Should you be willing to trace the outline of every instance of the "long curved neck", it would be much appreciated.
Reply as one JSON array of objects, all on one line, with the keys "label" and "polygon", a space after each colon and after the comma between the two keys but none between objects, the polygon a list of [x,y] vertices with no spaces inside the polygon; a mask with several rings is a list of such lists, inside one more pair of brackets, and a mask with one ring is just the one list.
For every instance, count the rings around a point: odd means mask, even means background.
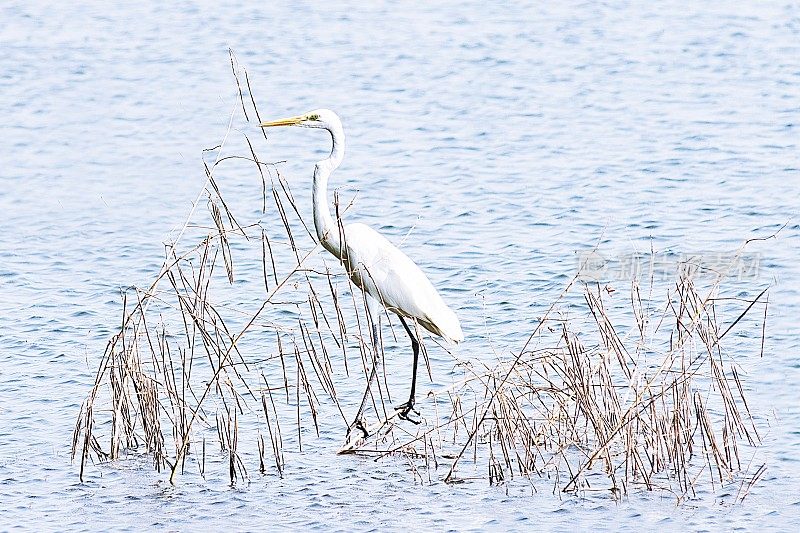
[{"label": "long curved neck", "polygon": [[315,165],[313,185],[313,208],[315,229],[320,242],[331,254],[342,260],[342,251],[339,227],[331,215],[327,195],[327,188],[329,176],[340,164],[344,156],[345,142],[343,129],[338,125],[332,125],[329,130],[332,140],[332,148],[330,156],[326,159],[320,161]]}]

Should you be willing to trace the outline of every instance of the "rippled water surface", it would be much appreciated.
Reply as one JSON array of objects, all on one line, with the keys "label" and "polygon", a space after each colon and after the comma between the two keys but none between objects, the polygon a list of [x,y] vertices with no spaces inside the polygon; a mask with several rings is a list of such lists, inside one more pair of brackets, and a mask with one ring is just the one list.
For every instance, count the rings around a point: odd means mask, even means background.
[{"label": "rippled water surface", "polygon": [[[743,3],[548,3],[526,7],[475,3],[356,3],[327,7],[313,2],[267,7],[254,3],[86,3],[79,5],[9,1],[0,5],[0,185],[0,527],[109,529],[307,526],[321,530],[418,529],[473,529],[640,530],[645,525],[696,530],[768,527],[787,530],[800,519],[800,431],[798,342],[800,307],[800,6],[787,2]],[[323,106],[338,110],[348,133],[348,153],[332,184],[358,200],[349,216],[379,228],[402,246],[425,269],[461,317],[467,338],[458,356],[479,359],[518,350],[533,322],[558,295],[577,268],[577,254],[598,244],[607,258],[652,250],[667,256],[729,254],[748,238],[780,234],[750,246],[758,265],[741,284],[747,297],[772,284],[764,358],[751,350],[739,356],[766,441],[754,461],[767,462],[767,472],[742,505],[734,505],[730,491],[708,493],[680,509],[665,495],[636,493],[616,504],[605,495],[555,496],[546,480],[494,488],[483,483],[415,485],[404,463],[334,456],[343,429],[336,423],[288,454],[285,477],[255,475],[249,485],[231,489],[225,479],[185,475],[174,488],[145,461],[93,467],[82,484],[68,454],[73,423],[104,348],[121,315],[120,288],[149,283],[160,267],[164,243],[184,219],[204,182],[200,151],[221,141],[234,114],[233,131],[251,129],[238,114],[227,48],[231,47],[249,71],[262,114],[279,117]],[[327,147],[323,135],[289,129],[270,136],[266,160],[286,160],[283,170],[307,210],[311,167]],[[225,184],[226,194],[233,202],[261,194],[256,180]],[[453,361],[439,357],[432,372],[442,382]]]}]

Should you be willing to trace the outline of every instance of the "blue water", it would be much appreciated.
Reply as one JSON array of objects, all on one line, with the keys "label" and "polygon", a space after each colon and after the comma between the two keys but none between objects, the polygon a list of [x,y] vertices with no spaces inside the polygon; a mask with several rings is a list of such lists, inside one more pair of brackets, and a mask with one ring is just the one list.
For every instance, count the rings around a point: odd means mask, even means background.
[{"label": "blue water", "polygon": [[[0,7],[0,184],[0,529],[86,529],[311,527],[319,530],[460,529],[640,530],[645,525],[671,529],[790,529],[800,516],[800,412],[797,401],[800,295],[800,6],[789,3],[564,3],[528,6],[457,2],[417,6],[411,3],[266,6],[239,2],[52,5],[11,0]],[[458,312],[467,337],[458,357],[484,359],[519,348],[534,321],[558,295],[577,268],[579,255],[599,243],[603,256],[616,259],[652,249],[666,257],[729,254],[748,238],[778,236],[749,245],[758,267],[741,282],[746,297],[772,284],[764,358],[752,351],[741,354],[751,405],[762,424],[764,443],[755,460],[767,463],[767,474],[740,506],[727,493],[709,493],[679,509],[668,495],[635,493],[617,504],[604,495],[554,495],[547,481],[518,485],[416,483],[403,463],[333,455],[341,438],[341,423],[308,442],[303,452],[288,450],[285,477],[253,475],[250,485],[230,488],[225,477],[182,476],[175,488],[144,459],[91,467],[83,484],[69,455],[72,427],[104,348],[121,317],[121,289],[149,284],[161,265],[164,243],[180,228],[204,182],[200,150],[218,144],[228,131],[258,134],[241,118],[227,48],[247,67],[260,110],[271,119],[326,106],[341,114],[348,136],[348,153],[331,184],[358,201],[348,216],[382,230],[419,263]],[[324,135],[287,130],[272,134],[261,157],[277,162],[305,208],[312,165],[327,149]],[[225,184],[226,198],[243,203],[261,193],[259,182],[244,167]],[[441,381],[453,363],[440,358],[433,377]]]}]

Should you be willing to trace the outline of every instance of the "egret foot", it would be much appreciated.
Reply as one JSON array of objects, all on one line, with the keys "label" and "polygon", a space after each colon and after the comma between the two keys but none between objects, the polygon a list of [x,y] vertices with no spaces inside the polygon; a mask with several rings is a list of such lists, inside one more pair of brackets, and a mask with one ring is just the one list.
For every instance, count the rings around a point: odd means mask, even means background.
[{"label": "egret foot", "polygon": [[400,405],[395,407],[399,418],[416,424],[420,424],[420,420],[416,420],[410,417],[409,414],[413,413],[420,417],[420,413],[414,409],[414,404],[413,400],[409,399],[408,401]]},{"label": "egret foot", "polygon": [[350,435],[354,429],[360,430],[363,434],[363,438],[366,439],[369,435],[365,425],[362,418],[360,417],[355,419],[353,423],[348,427],[346,435],[346,440],[350,441]]},{"label": "egret foot", "polygon": [[337,453],[340,454],[350,454],[355,453],[358,448],[363,444],[368,436],[368,431],[362,418],[360,416],[354,420],[352,424],[348,427],[344,443]]}]

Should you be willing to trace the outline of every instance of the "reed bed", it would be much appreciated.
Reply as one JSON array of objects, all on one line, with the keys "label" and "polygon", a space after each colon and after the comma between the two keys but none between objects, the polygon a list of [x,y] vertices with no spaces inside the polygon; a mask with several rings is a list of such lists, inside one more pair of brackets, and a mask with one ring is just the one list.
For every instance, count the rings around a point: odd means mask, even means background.
[{"label": "reed bed", "polygon": [[[297,203],[278,165],[260,160],[256,148],[267,139],[252,139],[242,133],[244,154],[222,156],[222,145],[208,151],[217,159],[205,163],[206,183],[196,205],[207,205],[206,215],[192,214],[174,242],[167,246],[163,266],[148,288],[132,288],[123,295],[121,323],[101,356],[95,380],[76,418],[72,452],[83,480],[88,464],[146,456],[158,472],[168,472],[171,483],[190,467],[206,478],[210,468],[223,471],[232,484],[246,482],[254,473],[284,475],[288,446],[302,452],[305,441],[338,424],[343,434],[355,405],[341,405],[337,389],[342,380],[360,376],[364,383],[375,360],[364,298],[332,258],[322,253],[304,216],[311,208]],[[616,497],[641,489],[669,491],[682,501],[708,490],[738,482],[741,500],[766,467],[750,464],[750,450],[761,442],[758,427],[748,405],[742,371],[723,344],[734,330],[759,318],[758,335],[765,336],[767,290],[734,306],[721,296],[727,277],[722,273],[700,287],[691,272],[683,270],[659,303],[650,282],[646,298],[635,279],[625,304],[604,285],[583,281],[579,272],[521,341],[518,351],[490,362],[452,358],[463,378],[418,400],[422,424],[400,423],[394,415],[385,374],[372,391],[370,438],[346,442],[338,452],[365,455],[377,461],[404,461],[411,477],[423,482],[464,482],[473,478],[499,485],[520,478],[564,492],[607,491]],[[250,170],[254,190],[261,192],[258,212],[235,212],[223,197],[225,169],[244,162]],[[230,54],[244,120],[261,121],[247,74]],[[335,196],[337,218],[350,206]],[[246,275],[258,271],[258,279],[240,279],[238,261]]]},{"label": "reed bed", "polygon": [[765,464],[750,472],[752,451],[762,440],[747,401],[740,370],[721,342],[759,302],[766,306],[766,290],[742,304],[743,308],[724,329],[720,327],[719,278],[701,294],[691,273],[680,274],[660,308],[643,301],[637,281],[632,284],[626,315],[634,317],[635,327],[623,329],[612,319],[605,287],[573,281],[562,296],[575,292],[583,294],[582,314],[572,310],[571,318],[559,316],[557,303],[541,318],[518,353],[491,367],[463,364],[468,370],[464,380],[429,395],[438,416],[412,434],[390,423],[380,424],[370,442],[348,447],[346,451],[383,458],[400,454],[414,464],[413,472],[421,481],[444,468],[443,481],[454,483],[476,478],[498,485],[512,478],[547,478],[558,492],[606,491],[617,497],[638,489],[667,491],[683,502],[708,490],[739,482],[737,497],[743,499],[752,484],[764,473]]}]

